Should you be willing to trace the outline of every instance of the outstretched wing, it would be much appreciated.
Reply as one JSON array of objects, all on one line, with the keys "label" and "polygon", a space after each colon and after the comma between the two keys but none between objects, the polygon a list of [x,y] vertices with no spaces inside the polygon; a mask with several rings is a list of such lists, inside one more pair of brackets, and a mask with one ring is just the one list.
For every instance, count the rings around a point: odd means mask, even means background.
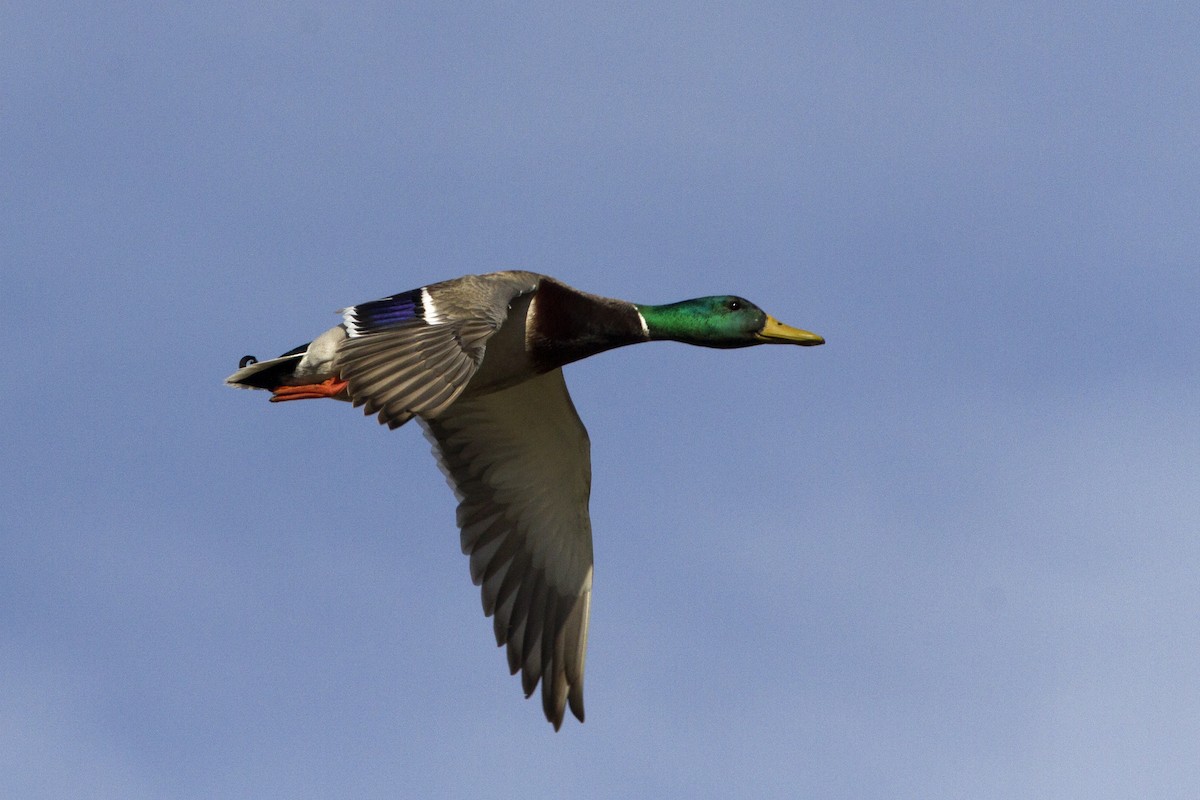
[{"label": "outstretched wing", "polygon": [[433,417],[441,413],[459,396],[482,361],[488,339],[505,323],[512,300],[537,288],[539,276],[521,271],[459,278],[342,310],[347,339],[339,346],[333,367],[348,384],[348,392],[355,406],[364,406],[367,415],[378,414],[380,422],[396,428],[415,416]]},{"label": "outstretched wing", "polygon": [[528,698],[542,680],[543,712],[558,729],[567,703],[577,718],[583,721],[583,683],[593,562],[588,502],[590,491],[590,442],[568,394],[561,370],[554,370],[515,386],[480,396],[461,399],[436,418],[421,418],[439,461],[459,499],[457,517],[464,553],[469,554],[472,580],[481,587],[485,614],[493,616],[497,645],[506,646],[510,672],[522,672],[522,686]]}]

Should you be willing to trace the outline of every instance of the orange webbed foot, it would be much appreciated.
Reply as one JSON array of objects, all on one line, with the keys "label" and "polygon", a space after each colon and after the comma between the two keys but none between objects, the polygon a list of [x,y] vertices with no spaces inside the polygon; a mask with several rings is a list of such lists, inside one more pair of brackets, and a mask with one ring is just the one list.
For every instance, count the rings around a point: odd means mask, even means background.
[{"label": "orange webbed foot", "polygon": [[318,384],[313,384],[290,386],[281,386],[272,390],[271,402],[281,402],[293,400],[333,398],[342,393],[348,385],[348,381],[337,378],[330,378]]}]

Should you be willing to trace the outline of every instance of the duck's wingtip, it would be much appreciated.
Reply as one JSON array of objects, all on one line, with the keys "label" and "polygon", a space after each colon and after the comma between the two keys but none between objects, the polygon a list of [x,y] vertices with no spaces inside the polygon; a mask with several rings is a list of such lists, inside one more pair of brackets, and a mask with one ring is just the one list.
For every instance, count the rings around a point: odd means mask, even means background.
[{"label": "duck's wingtip", "polygon": [[573,715],[577,718],[580,723],[584,723],[585,719],[582,685],[573,685],[568,695],[568,704]]}]

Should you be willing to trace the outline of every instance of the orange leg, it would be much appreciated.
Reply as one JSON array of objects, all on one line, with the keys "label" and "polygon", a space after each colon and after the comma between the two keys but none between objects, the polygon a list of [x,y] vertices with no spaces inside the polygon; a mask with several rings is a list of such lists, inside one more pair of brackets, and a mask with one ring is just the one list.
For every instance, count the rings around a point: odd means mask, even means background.
[{"label": "orange leg", "polygon": [[310,399],[333,398],[343,392],[348,385],[348,381],[337,378],[330,378],[318,384],[290,386],[280,386],[273,390],[273,395],[269,401],[273,402],[281,402],[293,400]]}]

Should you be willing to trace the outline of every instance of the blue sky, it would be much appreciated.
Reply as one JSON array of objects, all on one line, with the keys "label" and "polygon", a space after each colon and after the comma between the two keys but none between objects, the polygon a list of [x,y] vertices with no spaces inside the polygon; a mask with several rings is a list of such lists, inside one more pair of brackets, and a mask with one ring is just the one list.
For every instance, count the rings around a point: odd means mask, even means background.
[{"label": "blue sky", "polygon": [[[591,4],[370,4],[207,4],[201,8],[14,3],[0,11],[1,314],[10,365],[0,478],[6,521],[0,557],[0,795],[31,798],[611,796],[704,797],[1195,797],[1200,788],[1200,442],[1198,373],[1200,212],[1200,14],[1190,4]],[[505,671],[452,528],[454,501],[415,426],[389,432],[342,403],[272,404],[220,384],[242,355],[281,353],[335,323],[334,309],[457,275],[506,268],[542,271],[588,291],[650,304],[731,291],[829,339],[825,348],[720,352],[663,344],[620,350],[568,368],[567,379],[593,440],[596,577],[587,680],[588,721],[555,734]]]}]

